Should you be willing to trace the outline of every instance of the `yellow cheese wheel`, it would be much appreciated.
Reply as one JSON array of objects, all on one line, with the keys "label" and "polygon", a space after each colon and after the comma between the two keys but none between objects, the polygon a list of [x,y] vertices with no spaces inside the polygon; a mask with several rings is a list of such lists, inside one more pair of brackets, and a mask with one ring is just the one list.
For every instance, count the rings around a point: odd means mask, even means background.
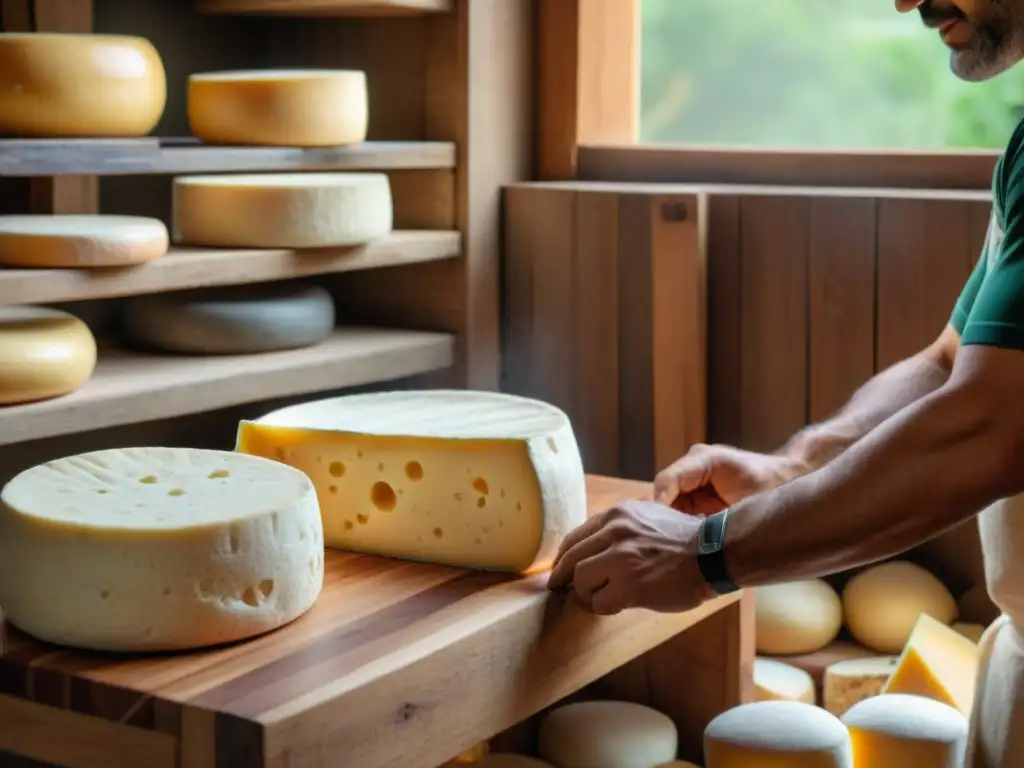
[{"label": "yellow cheese wheel", "polygon": [[855,705],[843,716],[842,721],[849,729],[854,759],[852,768],[957,768],[963,764],[968,734],[968,721],[962,713],[948,705],[919,696],[894,694],[883,694],[862,701]]},{"label": "yellow cheese wheel", "polygon": [[0,215],[0,265],[22,267],[53,268],[84,268],[126,266],[151,260],[167,254],[169,236],[166,226],[159,219],[130,216],[97,215]]},{"label": "yellow cheese wheel", "polygon": [[811,653],[819,650],[834,640],[842,627],[842,606],[839,596],[829,584],[822,580],[809,580],[761,587],[756,590],[756,619],[755,634],[758,653],[768,655],[785,655]]},{"label": "yellow cheese wheel", "polygon": [[70,393],[86,382],[92,374],[96,363],[97,351],[95,339],[86,324],[71,314],[51,308],[24,306],[0,307],[0,404],[7,405],[51,398]]},{"label": "yellow cheese wheel", "polygon": [[40,137],[139,137],[150,133],[162,116],[166,100],[166,76],[160,56],[149,41],[137,37],[109,35],[31,33],[0,33],[0,133]]},{"label": "yellow cheese wheel", "polygon": [[188,86],[188,114],[192,132],[202,141],[212,144],[312,147],[342,145],[362,142],[366,138],[368,123],[368,98],[365,72],[352,70],[266,70],[192,74]]}]

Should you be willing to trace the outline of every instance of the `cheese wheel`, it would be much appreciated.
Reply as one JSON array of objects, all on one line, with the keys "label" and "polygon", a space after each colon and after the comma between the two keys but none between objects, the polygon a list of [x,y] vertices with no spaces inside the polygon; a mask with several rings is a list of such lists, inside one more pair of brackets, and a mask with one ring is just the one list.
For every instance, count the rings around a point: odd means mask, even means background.
[{"label": "cheese wheel", "polygon": [[978,643],[986,630],[985,626],[981,624],[962,622],[954,622],[951,626],[952,629],[973,642]]},{"label": "cheese wheel", "polygon": [[849,730],[854,756],[853,768],[962,768],[968,733],[968,722],[962,713],[947,705],[922,697],[894,694],[884,694],[860,702],[850,709],[841,720]]},{"label": "cheese wheel", "polygon": [[0,133],[39,137],[139,137],[148,134],[162,117],[166,101],[166,76],[160,56],[150,42],[142,38],[116,35],[32,33],[0,33]]},{"label": "cheese wheel", "polygon": [[753,675],[757,700],[762,701],[779,700],[800,701],[812,704],[816,703],[815,686],[811,675],[803,670],[777,660],[757,657],[754,662]]},{"label": "cheese wheel", "polygon": [[547,403],[511,395],[489,392],[433,390],[385,392],[344,396],[284,408],[240,425],[235,450],[285,462],[309,475],[318,489],[328,547],[464,567],[525,573],[549,568],[564,536],[586,520],[586,482],[574,431],[565,413]]},{"label": "cheese wheel", "polygon": [[454,758],[454,762],[460,764],[469,764],[478,762],[489,754],[489,743],[486,741],[476,743],[473,747],[462,752]]},{"label": "cheese wheel", "polygon": [[823,690],[824,706],[830,713],[840,716],[858,702],[881,693],[886,683],[897,667],[898,656],[884,656],[841,661],[827,667],[824,675]]},{"label": "cheese wheel", "polygon": [[236,286],[168,294],[156,294],[134,297],[125,302],[122,319],[125,340],[136,346],[162,351],[190,354],[245,354],[304,347],[323,342],[335,328],[335,313],[333,299],[327,290],[319,286],[272,284],[261,286]]},{"label": "cheese wheel", "polygon": [[897,654],[901,652],[921,614],[928,614],[944,624],[950,624],[957,616],[956,602],[947,588],[932,574],[916,564],[902,561],[892,561],[866,570],[853,577],[845,587],[842,600],[848,629],[861,644],[874,651],[885,654]]},{"label": "cheese wheel", "polygon": [[101,215],[0,215],[0,265],[35,268],[88,268],[126,266],[144,262],[166,255],[170,237],[166,227],[159,219],[129,216]]},{"label": "cheese wheel", "polygon": [[51,308],[27,306],[0,307],[0,404],[9,405],[56,397],[70,393],[82,386],[92,375],[97,361],[97,346],[93,335],[86,324],[72,314]]},{"label": "cheese wheel", "polygon": [[523,755],[508,753],[492,753],[474,763],[475,768],[555,768],[552,765],[538,758]]},{"label": "cheese wheel", "polygon": [[369,112],[366,76],[363,71],[343,70],[263,70],[192,74],[188,82],[188,115],[192,133],[201,140],[210,144],[318,147],[358,143],[366,140]]},{"label": "cheese wheel", "polygon": [[558,707],[547,714],[541,724],[538,739],[538,750],[541,757],[559,768],[647,768],[676,759],[678,745],[677,729],[671,718],[656,710],[636,703],[617,701],[585,701]]},{"label": "cheese wheel", "polygon": [[842,626],[842,605],[839,596],[829,584],[821,579],[759,587],[756,591],[756,616],[755,635],[757,652],[766,655],[781,655],[811,653],[825,647],[835,639]]},{"label": "cheese wheel", "polygon": [[749,768],[753,766],[775,766],[789,768],[852,768],[852,758],[849,734],[839,719],[822,709],[806,703],[786,701],[767,701],[746,704],[727,710],[710,722],[704,733],[705,768]]},{"label": "cheese wheel", "polygon": [[392,201],[388,176],[376,173],[308,173],[300,174],[180,177],[175,179],[173,190],[173,235],[176,242],[200,246],[252,248],[313,248],[362,244],[387,235],[393,227]]},{"label": "cheese wheel", "polygon": [[280,627],[306,612],[316,600],[323,584],[323,537],[315,491],[307,476],[285,465],[231,452],[176,448],[130,448],[92,452],[48,462],[19,473],[0,491],[0,609],[15,626],[45,641],[91,649],[119,651],[153,651],[191,648],[243,639]]}]

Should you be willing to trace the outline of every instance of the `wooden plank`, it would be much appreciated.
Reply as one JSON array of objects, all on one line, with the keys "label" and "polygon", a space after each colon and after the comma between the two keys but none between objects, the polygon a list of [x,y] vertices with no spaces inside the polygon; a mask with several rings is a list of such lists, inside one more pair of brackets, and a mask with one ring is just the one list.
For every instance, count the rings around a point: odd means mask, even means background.
[{"label": "wooden plank", "polygon": [[709,196],[707,243],[708,282],[709,384],[709,440],[734,446],[742,443],[742,390],[741,305],[742,301],[740,199],[736,194],[715,194]]},{"label": "wooden plank", "polygon": [[200,13],[221,14],[343,16],[404,16],[451,12],[454,6],[453,0],[196,0],[196,7]]}]

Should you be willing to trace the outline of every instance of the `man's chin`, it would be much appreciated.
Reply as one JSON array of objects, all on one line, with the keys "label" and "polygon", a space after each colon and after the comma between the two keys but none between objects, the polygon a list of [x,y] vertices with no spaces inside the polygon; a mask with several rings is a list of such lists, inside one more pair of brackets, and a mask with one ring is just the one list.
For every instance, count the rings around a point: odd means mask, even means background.
[{"label": "man's chin", "polygon": [[988,80],[1002,73],[1015,64],[1017,60],[992,59],[988,57],[979,57],[977,52],[969,48],[952,48],[950,54],[950,69],[959,78],[968,82],[980,82]]}]

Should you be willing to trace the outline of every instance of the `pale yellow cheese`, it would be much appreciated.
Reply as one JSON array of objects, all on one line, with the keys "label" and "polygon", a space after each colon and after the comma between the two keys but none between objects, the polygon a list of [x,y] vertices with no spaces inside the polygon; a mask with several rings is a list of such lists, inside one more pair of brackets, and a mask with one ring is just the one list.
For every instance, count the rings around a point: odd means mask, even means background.
[{"label": "pale yellow cheese", "polygon": [[168,253],[169,236],[166,226],[158,219],[130,216],[102,215],[0,215],[0,265],[36,268],[89,268],[127,266],[152,260]]},{"label": "pale yellow cheese", "polygon": [[373,393],[322,400],[285,408],[239,426],[236,450],[285,462],[310,475],[318,490],[327,547],[465,567],[525,573],[549,568],[564,535],[586,520],[586,484],[579,450],[569,419],[561,410],[540,401],[491,392],[433,390]]},{"label": "pale yellow cheese", "polygon": [[779,700],[800,701],[812,704],[816,703],[816,695],[814,681],[810,674],[803,670],[778,660],[757,657],[754,662],[753,676],[757,701]]},{"label": "pale yellow cheese", "polygon": [[631,702],[600,700],[579,702],[558,707],[547,714],[542,721],[538,737],[538,752],[543,759],[560,768],[647,768],[671,761],[677,756],[678,734],[676,726],[668,716],[652,708]]},{"label": "pale yellow cheese", "polygon": [[0,133],[39,137],[139,137],[148,134],[161,118],[166,103],[166,76],[160,56],[148,40],[136,37],[113,35],[32,33],[0,33]]},{"label": "pale yellow cheese", "polygon": [[976,643],[980,642],[982,636],[987,628],[981,624],[962,622],[954,622],[951,626],[951,628],[972,641]]},{"label": "pale yellow cheese", "polygon": [[71,314],[54,308],[23,306],[0,307],[0,404],[7,405],[51,398],[71,393],[88,381],[94,370],[97,358],[97,347],[93,335],[85,323]]},{"label": "pale yellow cheese", "polygon": [[968,720],[957,709],[933,700],[916,696],[895,694],[884,694],[863,701],[853,706],[841,720],[849,729],[854,758],[854,768],[962,768],[968,732]]},{"label": "pale yellow cheese", "polygon": [[366,76],[364,72],[352,70],[258,70],[193,74],[189,77],[187,102],[190,126],[195,136],[209,144],[317,147],[358,143],[366,139],[369,113]]},{"label": "pale yellow cheese", "polygon": [[896,669],[898,661],[898,656],[883,656],[852,659],[836,662],[825,669],[823,683],[823,696],[825,709],[839,717],[855,704],[867,698],[880,694],[889,678]]},{"label": "pale yellow cheese", "polygon": [[0,610],[13,625],[45,641],[86,648],[121,651],[148,651],[184,649],[244,639],[280,627],[306,612],[316,600],[323,584],[323,535],[315,491],[307,476],[279,463],[231,452],[175,448],[130,448],[94,452],[48,462],[18,474],[0,491]]},{"label": "pale yellow cheese", "polygon": [[756,611],[755,640],[758,653],[768,655],[785,655],[811,653],[819,650],[833,641],[842,628],[842,607],[840,598],[833,588],[824,580],[809,580],[759,587],[756,591]]},{"label": "pale yellow cheese", "polygon": [[280,174],[180,177],[173,181],[173,237],[176,242],[199,246],[253,248],[313,248],[362,244],[387,235],[393,228],[392,200],[388,176],[380,173],[308,173],[304,174]]}]

